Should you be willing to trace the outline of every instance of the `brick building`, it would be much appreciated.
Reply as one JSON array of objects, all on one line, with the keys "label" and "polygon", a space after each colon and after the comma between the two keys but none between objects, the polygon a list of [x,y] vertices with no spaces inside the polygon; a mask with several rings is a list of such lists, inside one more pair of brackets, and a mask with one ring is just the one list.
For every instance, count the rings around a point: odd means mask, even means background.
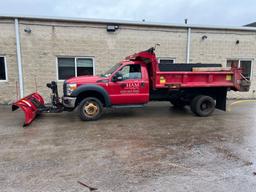
[{"label": "brick building", "polygon": [[[73,76],[87,74],[100,74],[129,54],[143,50],[153,46],[157,43],[161,44],[156,51],[160,61],[164,62],[168,60],[179,63],[220,63],[224,66],[237,65],[243,67],[245,71],[244,75],[253,82],[250,92],[246,93],[231,92],[228,97],[243,98],[255,98],[256,80],[256,66],[253,64],[256,56],[256,28],[250,27],[224,27],[208,26],[186,25],[176,25],[160,23],[137,22],[102,20],[64,18],[22,17],[0,16],[0,103],[9,103],[15,100],[20,95],[26,95],[37,90],[46,98],[49,96],[49,91],[45,86],[46,83],[56,79],[61,86],[63,79]],[[62,86],[58,87],[62,92]]]}]

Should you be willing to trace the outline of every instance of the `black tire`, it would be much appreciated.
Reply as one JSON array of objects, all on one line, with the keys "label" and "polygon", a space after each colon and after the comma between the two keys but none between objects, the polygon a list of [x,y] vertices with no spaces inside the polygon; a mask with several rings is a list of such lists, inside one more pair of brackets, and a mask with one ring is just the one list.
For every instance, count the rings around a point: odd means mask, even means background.
[{"label": "black tire", "polygon": [[89,97],[82,100],[82,101],[79,106],[78,113],[79,111],[79,115],[81,119],[81,120],[86,121],[90,121],[97,120],[102,116],[103,112],[103,107],[102,102],[98,99],[94,97]]},{"label": "black tire", "polygon": [[180,108],[184,108],[186,104],[184,103],[186,102],[184,102],[179,99],[171,99],[170,102],[174,107]]},{"label": "black tire", "polygon": [[214,112],[215,108],[215,104],[216,106],[214,99],[212,97],[203,95],[198,95],[192,100],[191,105],[191,111],[198,116],[205,117],[210,115]]},{"label": "black tire", "polygon": [[197,115],[196,110],[196,106],[197,100],[203,95],[199,95],[195,97],[194,97],[191,102],[190,104],[190,108],[193,113]]}]

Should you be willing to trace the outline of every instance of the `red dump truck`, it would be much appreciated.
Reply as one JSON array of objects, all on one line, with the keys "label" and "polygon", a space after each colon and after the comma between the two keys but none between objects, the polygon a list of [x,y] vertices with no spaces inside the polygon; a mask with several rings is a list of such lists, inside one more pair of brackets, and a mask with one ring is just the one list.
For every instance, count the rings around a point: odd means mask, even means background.
[{"label": "red dump truck", "polygon": [[65,111],[72,111],[77,108],[78,114],[82,120],[96,120],[101,117],[105,108],[139,107],[143,106],[150,101],[168,101],[175,106],[179,107],[190,106],[191,110],[195,115],[204,117],[211,115],[215,108],[226,111],[226,99],[227,91],[231,90],[238,91],[248,91],[250,86],[250,81],[245,78],[242,73],[242,69],[234,67],[230,68],[223,68],[218,64],[159,64],[156,56],[154,52],[155,47],[129,56],[115,65],[105,73],[97,76],[81,76],[72,78],[65,81],[63,85],[63,96],[59,98],[56,81],[46,84],[52,91],[52,99],[51,104],[45,104],[44,100],[39,93],[34,93],[19,100],[12,105],[12,111],[21,108],[25,114],[25,120],[24,125],[29,125],[39,113],[57,113]]}]

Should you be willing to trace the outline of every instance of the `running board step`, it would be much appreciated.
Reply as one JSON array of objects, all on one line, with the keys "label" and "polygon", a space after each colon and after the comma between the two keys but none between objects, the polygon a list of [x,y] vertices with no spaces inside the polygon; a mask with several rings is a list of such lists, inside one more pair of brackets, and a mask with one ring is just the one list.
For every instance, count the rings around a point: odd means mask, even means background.
[{"label": "running board step", "polygon": [[121,108],[141,108],[145,106],[146,105],[114,105],[110,107],[113,108],[118,109]]}]

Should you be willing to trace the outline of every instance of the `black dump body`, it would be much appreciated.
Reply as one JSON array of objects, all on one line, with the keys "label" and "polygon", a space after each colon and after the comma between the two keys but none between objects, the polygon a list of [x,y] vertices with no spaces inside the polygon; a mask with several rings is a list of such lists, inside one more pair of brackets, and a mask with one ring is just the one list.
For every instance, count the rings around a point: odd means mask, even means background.
[{"label": "black dump body", "polygon": [[166,63],[164,64],[159,64],[159,70],[163,72],[168,71],[192,71],[192,68],[197,67],[195,68],[206,67],[222,67],[222,65],[220,64],[194,64],[190,63],[192,64],[177,63],[173,64],[174,63]]}]

